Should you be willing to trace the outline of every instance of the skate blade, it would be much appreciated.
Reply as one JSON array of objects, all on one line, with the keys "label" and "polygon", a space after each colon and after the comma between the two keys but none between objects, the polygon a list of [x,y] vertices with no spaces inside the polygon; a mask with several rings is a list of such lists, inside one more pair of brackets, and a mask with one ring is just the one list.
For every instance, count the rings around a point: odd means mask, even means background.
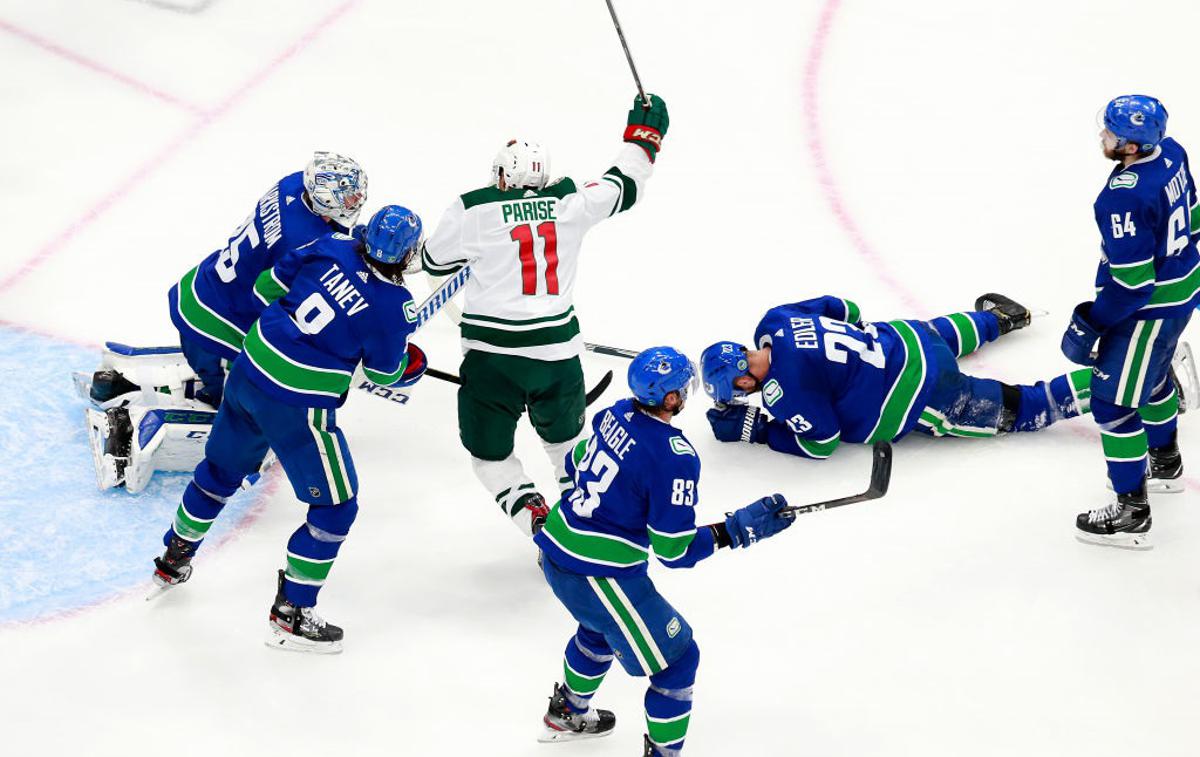
[{"label": "skate blade", "polygon": [[602,732],[595,732],[591,733],[560,730],[554,729],[548,726],[544,726],[537,740],[541,743],[557,743],[602,737],[610,735],[614,729],[610,729]]},{"label": "skate blade", "polygon": [[282,651],[287,651],[314,654],[340,654],[343,650],[342,641],[324,642],[316,642],[296,636],[272,625],[264,642],[268,647]]},{"label": "skate blade", "polygon": [[180,584],[174,584],[159,582],[156,578],[154,587],[145,597],[145,601],[149,602],[159,598],[170,590],[175,588]]},{"label": "skate blade", "polygon": [[1102,534],[1092,534],[1078,531],[1075,538],[1082,543],[1091,544],[1129,550],[1143,551],[1153,549],[1153,544],[1149,537],[1149,533],[1132,534],[1126,533],[1112,535]]},{"label": "skate blade", "polygon": [[[1146,480],[1147,489],[1147,493],[1152,494],[1178,494],[1185,492],[1185,487],[1181,479],[1158,479],[1150,478]],[[1110,491],[1114,491],[1111,482],[1106,482],[1106,488]]]}]

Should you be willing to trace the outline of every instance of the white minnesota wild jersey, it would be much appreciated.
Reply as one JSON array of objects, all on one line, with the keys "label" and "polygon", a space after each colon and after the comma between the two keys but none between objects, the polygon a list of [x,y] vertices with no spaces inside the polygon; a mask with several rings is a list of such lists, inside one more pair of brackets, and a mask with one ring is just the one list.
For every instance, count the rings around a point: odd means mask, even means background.
[{"label": "white minnesota wild jersey", "polygon": [[593,225],[635,205],[653,168],[643,149],[628,143],[601,178],[579,184],[568,178],[559,179],[540,190],[487,187],[462,194],[447,210],[421,252],[424,270],[435,276],[448,276],[468,264],[472,274],[463,289],[462,349],[517,355],[547,361],[562,360],[577,356],[582,346],[572,298],[583,236]]}]

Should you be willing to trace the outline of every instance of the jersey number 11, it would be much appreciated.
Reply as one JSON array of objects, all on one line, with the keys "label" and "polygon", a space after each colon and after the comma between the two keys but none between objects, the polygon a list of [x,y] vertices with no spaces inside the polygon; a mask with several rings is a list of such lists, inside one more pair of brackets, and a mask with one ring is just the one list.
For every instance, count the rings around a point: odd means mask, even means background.
[{"label": "jersey number 11", "polygon": [[[534,229],[530,223],[512,228],[510,238],[519,243],[519,257],[522,269],[522,295],[537,295],[537,263],[534,250]],[[543,255],[545,263],[546,294],[559,295],[559,285],[557,272],[558,262],[556,226],[554,221],[546,221],[536,227],[537,234],[543,241]]]}]

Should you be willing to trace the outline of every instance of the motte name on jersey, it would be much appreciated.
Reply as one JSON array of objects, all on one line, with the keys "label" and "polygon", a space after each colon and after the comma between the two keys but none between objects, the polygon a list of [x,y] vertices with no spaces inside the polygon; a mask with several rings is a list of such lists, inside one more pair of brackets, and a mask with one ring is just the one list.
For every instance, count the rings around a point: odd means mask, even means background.
[{"label": "motte name on jersey", "polygon": [[342,309],[347,311],[349,317],[369,307],[369,303],[363,298],[361,294],[350,282],[345,274],[341,272],[340,267],[334,262],[320,280],[332,297]]},{"label": "motte name on jersey", "polygon": [[1179,170],[1165,186],[1164,190],[1171,204],[1174,205],[1184,194],[1188,188],[1188,181],[1186,164],[1180,166]]},{"label": "motte name on jersey", "polygon": [[623,461],[627,452],[636,444],[636,440],[630,437],[628,432],[619,422],[610,410],[606,410],[599,428],[601,436],[616,456]]},{"label": "motte name on jersey", "polygon": [[555,199],[550,198],[506,202],[501,205],[503,221],[504,224],[542,220],[556,220],[555,213]]}]

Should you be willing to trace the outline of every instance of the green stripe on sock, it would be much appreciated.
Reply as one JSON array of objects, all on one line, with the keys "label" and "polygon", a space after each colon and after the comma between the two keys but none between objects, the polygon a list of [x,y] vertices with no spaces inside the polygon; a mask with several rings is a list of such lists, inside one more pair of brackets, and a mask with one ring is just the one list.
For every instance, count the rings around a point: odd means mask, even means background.
[{"label": "green stripe on sock", "polygon": [[648,734],[652,742],[659,746],[666,746],[684,740],[686,736],[690,722],[690,711],[679,717],[664,721],[652,719],[647,713],[646,720]]},{"label": "green stripe on sock", "polygon": [[287,556],[287,568],[285,572],[286,576],[295,580],[300,583],[311,585],[318,585],[324,583],[333,565],[333,560],[320,561],[307,559],[290,553]]},{"label": "green stripe on sock", "polygon": [[204,538],[212,525],[212,521],[204,521],[196,519],[189,514],[181,503],[176,511],[173,528],[177,535],[189,541],[197,541]]},{"label": "green stripe on sock", "polygon": [[1119,461],[1134,461],[1142,459],[1148,453],[1148,444],[1145,432],[1141,431],[1131,436],[1118,436],[1101,431],[1101,436],[1103,449],[1106,458]]},{"label": "green stripe on sock", "polygon": [[595,581],[626,628],[649,668],[648,673],[653,674],[660,672],[663,668],[656,658],[651,647],[648,643],[632,616],[631,610],[624,604],[611,585],[610,579],[602,577],[595,577]]},{"label": "green stripe on sock", "polygon": [[973,353],[979,346],[979,342],[974,325],[973,320],[967,315],[963,313],[953,313],[946,317],[956,326],[957,330],[961,336],[961,341],[958,352],[958,358]]},{"label": "green stripe on sock", "polygon": [[1157,425],[1168,422],[1177,416],[1179,404],[1178,394],[1173,388],[1171,394],[1163,400],[1157,403],[1152,403],[1138,409],[1139,414],[1144,422]]},{"label": "green stripe on sock", "polygon": [[604,679],[606,673],[602,673],[594,677],[585,676],[573,670],[564,658],[564,677],[566,685],[573,693],[585,696],[592,695],[597,691]]}]

